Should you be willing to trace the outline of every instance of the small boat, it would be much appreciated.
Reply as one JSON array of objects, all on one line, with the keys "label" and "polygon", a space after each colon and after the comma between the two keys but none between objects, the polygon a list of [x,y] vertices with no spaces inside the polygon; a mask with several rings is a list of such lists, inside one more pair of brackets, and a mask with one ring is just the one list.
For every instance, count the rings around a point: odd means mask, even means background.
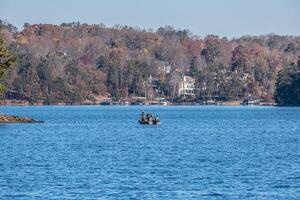
[{"label": "small boat", "polygon": [[142,111],[140,120],[139,121],[140,124],[152,125],[156,125],[160,124],[160,121],[159,117],[155,117],[150,113],[146,113],[145,115],[144,111]]}]

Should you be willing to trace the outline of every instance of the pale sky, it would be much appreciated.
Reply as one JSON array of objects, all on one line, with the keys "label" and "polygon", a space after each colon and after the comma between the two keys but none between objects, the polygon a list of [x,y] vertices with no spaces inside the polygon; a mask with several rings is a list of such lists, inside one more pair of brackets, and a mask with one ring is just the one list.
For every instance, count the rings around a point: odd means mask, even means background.
[{"label": "pale sky", "polygon": [[200,36],[204,36],[210,34],[215,34],[220,36],[237,37],[244,35],[259,35],[273,33],[283,35],[291,35],[300,36],[300,0],[180,0],[105,0],[83,0],[85,1],[72,0],[0,0],[0,19],[7,20],[15,26],[22,29],[24,23],[43,23],[60,24],[63,22],[69,22],[78,21],[82,23],[97,24],[103,23],[108,26],[112,26],[116,24],[135,26],[147,29],[152,28],[154,30],[162,26],[169,25],[179,29],[189,29],[192,33]]}]

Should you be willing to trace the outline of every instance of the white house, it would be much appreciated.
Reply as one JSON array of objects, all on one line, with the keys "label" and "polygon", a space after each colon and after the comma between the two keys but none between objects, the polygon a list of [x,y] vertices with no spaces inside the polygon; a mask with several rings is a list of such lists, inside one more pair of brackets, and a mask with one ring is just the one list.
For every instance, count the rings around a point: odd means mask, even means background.
[{"label": "white house", "polygon": [[195,79],[189,76],[183,76],[183,78],[179,81],[178,86],[178,96],[181,97],[194,97],[195,95]]}]

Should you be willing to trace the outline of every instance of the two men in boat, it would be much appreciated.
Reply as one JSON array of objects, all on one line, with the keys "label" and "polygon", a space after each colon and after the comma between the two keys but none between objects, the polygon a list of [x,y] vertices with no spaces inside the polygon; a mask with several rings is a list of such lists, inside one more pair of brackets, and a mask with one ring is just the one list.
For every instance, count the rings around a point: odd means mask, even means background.
[{"label": "two men in boat", "polygon": [[140,124],[147,124],[151,125],[154,124],[158,124],[160,123],[160,119],[158,117],[154,117],[151,113],[147,113],[145,117],[145,114],[143,110],[142,112],[141,117],[140,121],[139,119]]}]

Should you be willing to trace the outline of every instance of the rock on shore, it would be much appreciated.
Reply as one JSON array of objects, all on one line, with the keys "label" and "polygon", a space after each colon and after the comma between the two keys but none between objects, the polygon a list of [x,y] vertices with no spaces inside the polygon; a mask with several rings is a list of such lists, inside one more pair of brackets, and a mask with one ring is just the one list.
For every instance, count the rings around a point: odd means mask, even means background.
[{"label": "rock on shore", "polygon": [[31,118],[25,117],[20,117],[9,115],[0,115],[0,123],[43,123],[43,121],[38,121]]}]

